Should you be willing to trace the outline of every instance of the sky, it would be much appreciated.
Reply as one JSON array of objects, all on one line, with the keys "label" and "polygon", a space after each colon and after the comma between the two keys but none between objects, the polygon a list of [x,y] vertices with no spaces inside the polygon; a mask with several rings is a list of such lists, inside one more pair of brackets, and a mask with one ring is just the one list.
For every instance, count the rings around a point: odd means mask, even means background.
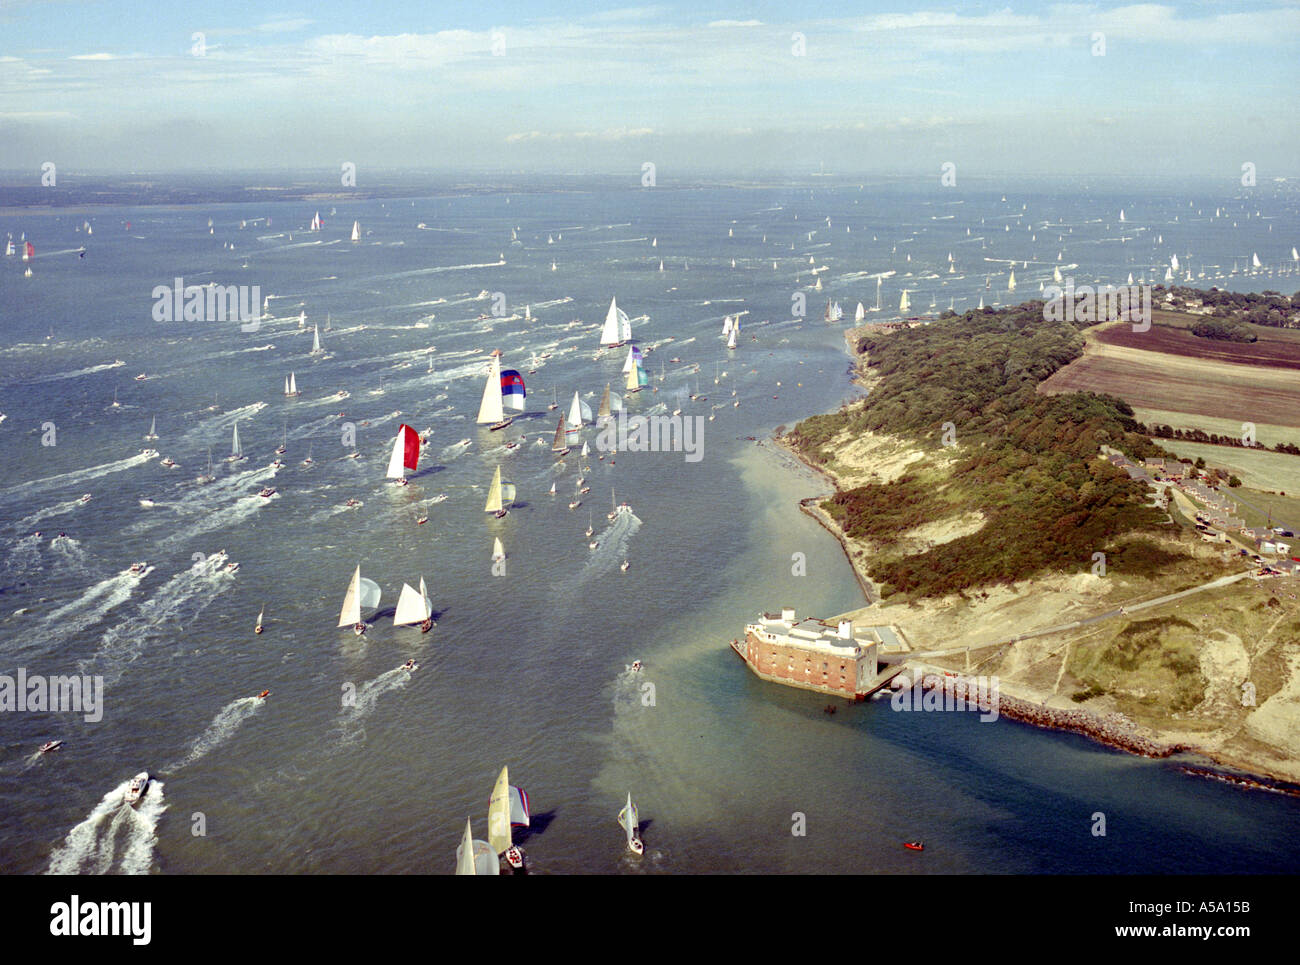
[{"label": "sky", "polygon": [[360,183],[367,169],[619,174],[637,182],[650,161],[659,180],[686,171],[742,177],[765,171],[935,176],[950,162],[960,177],[1024,173],[1239,177],[1243,162],[1254,163],[1260,180],[1300,175],[1300,6],[1297,2],[1140,4],[828,2],[696,3],[625,7],[588,1],[451,3],[318,0],[300,7],[205,0],[168,6],[115,0],[0,0],[0,170],[37,170],[48,160],[67,170],[106,172],[239,169],[338,169],[343,161],[356,164]]}]

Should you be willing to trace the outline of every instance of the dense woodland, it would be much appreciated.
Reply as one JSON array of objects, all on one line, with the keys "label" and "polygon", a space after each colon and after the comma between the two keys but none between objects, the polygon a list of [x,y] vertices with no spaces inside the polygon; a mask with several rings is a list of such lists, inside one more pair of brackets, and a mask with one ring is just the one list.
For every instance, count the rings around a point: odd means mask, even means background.
[{"label": "dense woodland", "polygon": [[[957,445],[950,474],[923,466],[888,484],[870,484],[839,492],[824,505],[849,535],[874,542],[880,553],[868,566],[883,595],[902,592],[910,597],[943,595],[993,583],[1018,581],[1044,572],[1087,570],[1096,552],[1105,552],[1108,568],[1148,573],[1176,558],[1141,536],[1167,526],[1165,514],[1147,506],[1147,488],[1098,457],[1100,445],[1107,444],[1135,459],[1167,454],[1141,434],[1131,408],[1119,398],[1089,393],[1041,395],[1034,390],[1041,381],[1082,353],[1081,324],[1044,320],[1041,301],[1010,308],[972,311],[900,333],[865,337],[858,343],[878,381],[866,399],[835,413],[805,419],[791,434],[793,442],[814,461],[830,461],[826,446],[843,430],[879,432],[912,439],[928,450],[943,448],[945,423],[951,423]],[[978,532],[910,556],[896,550],[901,534],[913,527],[977,507],[988,521]]]}]

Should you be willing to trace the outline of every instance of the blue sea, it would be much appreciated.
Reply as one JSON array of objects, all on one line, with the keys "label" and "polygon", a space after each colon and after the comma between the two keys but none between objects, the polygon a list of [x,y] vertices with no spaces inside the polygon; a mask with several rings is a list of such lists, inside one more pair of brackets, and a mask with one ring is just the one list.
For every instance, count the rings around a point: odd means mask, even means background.
[{"label": "blue sea", "polygon": [[[820,485],[763,444],[777,430],[857,396],[842,333],[860,303],[891,319],[906,288],[914,315],[1031,299],[1058,267],[1078,284],[1160,280],[1176,253],[1181,284],[1295,291],[1300,208],[1284,187],[1017,181],[962,188],[816,179],[802,182],[626,190],[583,184],[378,199],[88,208],[0,214],[0,233],[36,247],[30,279],[17,255],[0,262],[0,674],[102,676],[103,720],[67,713],[5,713],[0,742],[0,867],[18,873],[451,873],[466,817],[485,839],[488,796],[503,764],[532,799],[533,825],[519,837],[536,873],[1295,872],[1300,801],[1184,776],[1173,764],[1126,756],[1077,737],[964,714],[897,714],[877,700],[823,714],[824,697],[759,682],[727,647],[758,611],[793,605],[801,615],[829,616],[864,604],[840,547],[795,505]],[[702,459],[671,452],[598,453],[591,426],[563,459],[550,452],[557,419],[576,393],[594,410],[607,382],[620,395],[625,349],[596,357],[600,325],[615,295],[645,355],[651,385],[626,401],[628,412],[702,417]],[[155,288],[183,283],[257,286],[268,307],[253,332],[234,321],[155,321]],[[474,424],[491,350],[527,384],[527,410],[499,433]],[[334,626],[355,567],[384,591],[365,637]],[[408,487],[382,478],[400,424],[430,433]],[[426,579],[437,623],[429,634],[391,624],[398,592]],[[640,810],[647,853],[628,855],[615,817],[630,792]],[[518,492],[504,519],[482,511],[496,467]],[[144,769],[156,779],[138,810],[120,805],[127,781]],[[742,318],[735,350],[722,337],[725,316]],[[504,574],[491,565],[494,536],[508,552]],[[227,464],[236,424],[246,460]],[[822,320],[829,300],[842,305],[844,322]],[[634,515],[607,520],[613,502],[628,502]],[[59,753],[33,753],[52,737],[67,741]],[[899,848],[912,837],[927,841],[923,856]],[[1094,813],[1107,815],[1107,835],[1092,835]],[[302,395],[282,392],[291,371]]]}]

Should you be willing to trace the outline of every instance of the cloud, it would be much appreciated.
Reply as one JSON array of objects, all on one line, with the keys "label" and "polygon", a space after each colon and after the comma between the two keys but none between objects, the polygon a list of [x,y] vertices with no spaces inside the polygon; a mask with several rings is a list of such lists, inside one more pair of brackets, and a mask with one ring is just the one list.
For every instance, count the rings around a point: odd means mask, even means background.
[{"label": "cloud", "polygon": [[724,19],[710,22],[706,25],[711,28],[724,27],[745,27],[764,26],[763,22],[758,20],[732,20]]},{"label": "cloud", "polygon": [[510,134],[504,140],[511,144],[535,141],[550,141],[555,142],[571,140],[621,141],[630,138],[640,138],[654,135],[655,131],[648,127],[630,128],[624,126],[597,131],[555,132],[545,133],[535,130]]},{"label": "cloud", "polygon": [[259,25],[255,28],[262,33],[294,32],[304,29],[316,21],[304,18],[293,19],[285,18],[286,19],[273,20]]},{"label": "cloud", "polygon": [[109,61],[117,59],[114,54],[104,53],[94,53],[90,54],[74,55],[68,58],[69,60],[84,61]]}]

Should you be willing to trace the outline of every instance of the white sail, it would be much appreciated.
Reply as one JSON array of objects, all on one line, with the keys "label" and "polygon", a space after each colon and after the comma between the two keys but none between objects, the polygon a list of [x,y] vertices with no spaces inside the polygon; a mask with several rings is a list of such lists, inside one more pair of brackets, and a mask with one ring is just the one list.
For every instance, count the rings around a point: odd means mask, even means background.
[{"label": "white sail", "polygon": [[340,614],[338,627],[348,627],[353,626],[361,622],[360,575],[360,566],[358,565],[350,582]]},{"label": "white sail", "polygon": [[732,326],[732,320],[730,315],[724,316],[723,333],[724,336],[730,333]]},{"label": "white sail", "polygon": [[737,329],[733,329],[728,333],[727,346],[728,349],[735,349],[737,344]]},{"label": "white sail", "polygon": [[286,397],[290,395],[289,377],[285,377],[284,390],[284,394]]},{"label": "white sail", "polygon": [[255,625],[257,628],[261,628],[263,624],[264,614],[264,605],[260,611]]},{"label": "white sail", "polygon": [[512,846],[510,814],[510,789],[508,767],[504,765],[495,784],[490,800],[488,815],[488,825],[489,845],[499,856]]},{"label": "white sail", "polygon": [[395,438],[394,444],[386,474],[386,478],[393,479],[405,479],[405,446],[404,431],[400,428]]},{"label": "white sail", "polygon": [[618,817],[618,823],[625,831],[628,845],[630,850],[635,850],[633,844],[639,831],[639,816],[638,811],[631,798],[629,792],[626,805],[620,811]]},{"label": "white sail", "polygon": [[403,583],[393,620],[394,626],[401,626],[418,624],[422,623],[431,616],[431,607],[425,594],[423,580],[421,580],[421,590],[417,590],[408,584]]},{"label": "white sail", "polygon": [[619,314],[620,326],[620,332],[621,340],[625,342],[631,341],[632,336],[630,320],[626,313],[620,310]]},{"label": "white sail", "polygon": [[899,311],[901,313],[909,312],[910,303],[907,290],[904,289],[900,298]]},{"label": "white sail", "polygon": [[505,551],[501,539],[498,537],[494,537],[492,559],[494,561],[505,560]]},{"label": "white sail", "polygon": [[294,396],[299,395],[296,384],[296,376],[294,372],[291,372],[289,379],[289,391],[290,395]]},{"label": "white sail", "polygon": [[862,303],[858,301],[855,313],[855,321],[862,322],[865,318],[866,311]]},{"label": "white sail", "polygon": [[352,242],[358,242],[360,239],[360,234],[359,221],[354,221],[354,225],[352,230],[351,239]]},{"label": "white sail", "polygon": [[1291,256],[1293,260],[1300,262],[1300,252],[1297,252],[1296,246],[1291,249]]},{"label": "white sail", "polygon": [[1119,221],[1124,223],[1125,219],[1125,213],[1123,209],[1120,209],[1119,216]]},{"label": "white sail", "polygon": [[611,298],[610,306],[607,312],[600,339],[601,346],[611,347],[621,344],[620,331],[620,317],[626,317],[616,304],[616,298]]},{"label": "white sail", "polygon": [[232,449],[231,453],[232,457],[238,457],[242,455],[238,431],[237,421],[233,427],[232,445]]},{"label": "white sail", "polygon": [[576,391],[566,420],[569,432],[579,430],[584,424],[592,422],[592,414],[589,406],[580,400],[578,392]]},{"label": "white sail", "polygon": [[1016,287],[1016,283],[1015,278],[1014,271],[1013,269],[1010,273],[1008,284],[1008,291],[1014,291]]},{"label": "white sail", "polygon": [[146,438],[153,439],[157,439],[156,428],[156,415],[151,420],[151,425],[148,437]]},{"label": "white sail", "polygon": [[1053,273],[1053,278],[1055,283],[1060,284],[1062,281],[1062,276],[1060,271],[1059,266],[1054,266]]},{"label": "white sail", "polygon": [[1252,264],[1254,268],[1261,268],[1261,263],[1257,253],[1252,253]]},{"label": "white sail", "polygon": [[500,357],[499,351],[494,351],[491,358],[489,372],[485,384],[480,408],[477,419],[478,424],[493,424],[504,420],[501,386]]},{"label": "white sail", "polygon": [[314,329],[313,347],[310,354],[315,355],[323,354],[319,333],[319,326],[315,324]]},{"label": "white sail", "polygon": [[623,367],[622,368],[622,373],[626,374],[636,366],[637,361],[635,357],[636,348],[631,346]]},{"label": "white sail", "polygon": [[532,320],[530,305],[526,304],[524,316],[525,320]]},{"label": "white sail", "polygon": [[1170,268],[1175,272],[1179,270],[1179,263],[1176,253],[1171,256]]}]

